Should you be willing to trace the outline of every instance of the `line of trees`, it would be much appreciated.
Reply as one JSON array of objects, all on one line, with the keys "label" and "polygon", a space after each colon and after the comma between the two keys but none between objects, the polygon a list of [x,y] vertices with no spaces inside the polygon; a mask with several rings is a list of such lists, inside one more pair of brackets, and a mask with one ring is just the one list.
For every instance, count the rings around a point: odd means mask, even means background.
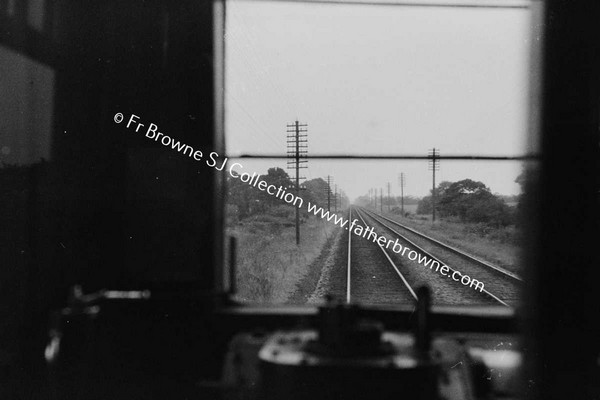
[{"label": "line of trees", "polygon": [[[367,193],[367,195],[360,196],[355,200],[355,204],[366,207],[371,206],[379,207],[382,203],[384,208],[391,207],[399,207],[402,203],[402,196],[392,196],[388,197],[386,193],[383,194],[383,200],[380,196],[379,191],[376,197],[370,197]],[[419,203],[420,198],[410,195],[406,195],[404,198],[404,205],[414,205]]]},{"label": "line of trees", "polygon": [[[228,196],[227,200],[228,206],[234,208],[228,212],[235,212],[239,220],[256,214],[267,213],[278,207],[283,206],[293,208],[294,206],[286,203],[282,200],[276,197],[249,185],[238,179],[227,176],[227,180]],[[304,211],[309,202],[327,209],[328,195],[327,197],[328,186],[326,181],[321,177],[302,182],[300,196],[304,201]],[[267,174],[261,175],[262,180],[277,187],[281,186],[288,192],[295,192],[295,183],[290,177],[286,171],[281,168],[276,167],[268,169]],[[338,194],[338,210],[347,207],[349,200],[346,196]],[[333,212],[334,206],[333,192],[330,196],[331,209]]]}]

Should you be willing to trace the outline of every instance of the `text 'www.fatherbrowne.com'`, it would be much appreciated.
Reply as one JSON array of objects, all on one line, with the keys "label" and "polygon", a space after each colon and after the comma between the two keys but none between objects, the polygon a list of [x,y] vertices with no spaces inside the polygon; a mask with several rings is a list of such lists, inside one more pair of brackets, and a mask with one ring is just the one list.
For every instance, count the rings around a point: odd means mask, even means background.
[{"label": "text 'www.fatherbrowne.com'", "polygon": [[[299,196],[291,192],[287,192],[285,187],[271,184],[261,179],[261,174],[244,172],[244,168],[241,164],[236,162],[228,163],[228,157],[221,158],[218,153],[213,151],[209,153],[206,160],[202,151],[171,137],[160,131],[157,125],[153,123],[142,123],[139,116],[131,114],[126,125],[126,129],[131,129],[138,133],[143,133],[145,137],[197,161],[205,161],[206,165],[218,171],[226,170],[232,178],[240,180],[245,183],[280,199],[300,209],[304,206],[304,200]],[[444,276],[448,276],[464,285],[483,291],[484,287],[483,283],[448,267],[399,243],[398,239],[388,240],[385,236],[377,234],[372,227],[359,225],[357,218],[350,222],[345,218],[325,210],[307,201],[307,207],[308,212],[350,231],[354,234],[372,241],[383,248],[390,249],[396,253],[415,261],[422,265],[438,272]],[[121,113],[115,113],[114,122],[118,124],[123,123],[125,116]]]}]

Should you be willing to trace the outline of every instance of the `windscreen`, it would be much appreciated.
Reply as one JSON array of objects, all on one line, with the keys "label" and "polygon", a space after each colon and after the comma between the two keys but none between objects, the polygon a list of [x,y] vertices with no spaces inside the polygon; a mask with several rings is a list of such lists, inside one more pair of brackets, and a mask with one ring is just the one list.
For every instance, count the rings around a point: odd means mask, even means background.
[{"label": "windscreen", "polygon": [[321,303],[328,295],[346,302],[369,304],[413,304],[418,286],[430,286],[434,304],[516,307],[524,283],[521,259],[525,188],[536,170],[536,142],[532,121],[532,88],[536,78],[532,53],[539,39],[532,32],[533,13],[526,3],[486,7],[451,4],[366,4],[229,0],[226,4],[225,64],[225,157],[214,158],[214,167],[225,175],[227,191],[225,210],[226,236],[236,236],[236,297],[242,301],[299,305]]}]

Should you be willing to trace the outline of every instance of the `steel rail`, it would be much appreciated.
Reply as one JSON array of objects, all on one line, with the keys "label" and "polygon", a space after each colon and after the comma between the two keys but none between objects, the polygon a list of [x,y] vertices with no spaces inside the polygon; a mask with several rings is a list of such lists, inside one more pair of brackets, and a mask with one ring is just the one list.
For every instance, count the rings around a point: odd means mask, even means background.
[{"label": "steel rail", "polygon": [[[393,228],[371,215],[371,218],[376,222],[385,227],[391,231],[400,238],[405,241],[425,255],[441,264],[446,266],[449,270],[453,272],[457,272],[462,275],[462,273],[451,267],[445,263],[404,236]],[[501,304],[507,307],[512,308],[510,305],[492,293],[484,288],[479,292],[484,294]],[[360,211],[356,213],[360,216]]]},{"label": "steel rail", "polygon": [[368,214],[373,214],[392,223],[433,243],[466,259],[475,263],[494,270],[499,273],[521,282],[524,280],[518,275],[503,268],[479,259],[456,248],[439,241],[413,229],[403,225],[396,221],[369,210],[364,210]]},{"label": "steel rail", "polygon": [[[348,238],[348,249],[347,254],[348,252],[347,263],[347,283],[346,302],[349,303],[351,302],[351,242],[352,230],[349,229]],[[350,208],[349,210],[349,214],[348,221],[352,220],[352,212]]]}]

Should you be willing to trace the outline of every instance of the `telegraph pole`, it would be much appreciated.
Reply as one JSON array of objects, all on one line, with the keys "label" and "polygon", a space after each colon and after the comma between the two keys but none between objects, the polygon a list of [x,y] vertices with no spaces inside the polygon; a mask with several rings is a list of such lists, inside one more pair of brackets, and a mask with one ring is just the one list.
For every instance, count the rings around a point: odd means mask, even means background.
[{"label": "telegraph pole", "polygon": [[387,183],[388,195],[388,212],[390,212],[391,205],[390,190],[390,182]]},{"label": "telegraph pole", "polygon": [[403,190],[405,185],[405,176],[403,172],[400,175],[400,179],[401,197],[401,210],[403,217],[404,215],[404,194]]},{"label": "telegraph pole", "polygon": [[382,214],[383,210],[383,190],[384,189],[380,188],[380,211]]},{"label": "telegraph pole", "polygon": [[[300,176],[300,169],[307,168],[306,163],[308,162],[307,155],[307,124],[299,124],[297,119],[294,124],[287,124],[287,157],[288,155],[287,166],[288,169],[295,169],[295,186],[296,196],[299,197],[300,191],[300,180],[305,178]],[[300,209],[297,206],[295,216],[296,234],[296,244],[300,245]]]},{"label": "telegraph pole", "polygon": [[372,188],[372,205],[374,210],[378,209],[377,208],[377,192],[376,188]]},{"label": "telegraph pole", "polygon": [[432,223],[435,222],[436,214],[435,208],[436,204],[436,195],[435,178],[435,174],[436,170],[439,170],[439,148],[437,151],[434,147],[433,149],[429,151],[429,168],[432,172],[433,181],[432,190]]},{"label": "telegraph pole", "polygon": [[327,179],[327,207],[328,211],[330,211],[331,205],[331,187],[332,179],[328,174]]},{"label": "telegraph pole", "polygon": [[335,184],[334,187],[334,212],[338,213],[337,212],[338,200],[338,193],[337,184]]},{"label": "telegraph pole", "polygon": [[377,192],[376,188],[372,188],[372,196],[373,202],[372,200],[373,209],[376,210],[377,208]]}]

